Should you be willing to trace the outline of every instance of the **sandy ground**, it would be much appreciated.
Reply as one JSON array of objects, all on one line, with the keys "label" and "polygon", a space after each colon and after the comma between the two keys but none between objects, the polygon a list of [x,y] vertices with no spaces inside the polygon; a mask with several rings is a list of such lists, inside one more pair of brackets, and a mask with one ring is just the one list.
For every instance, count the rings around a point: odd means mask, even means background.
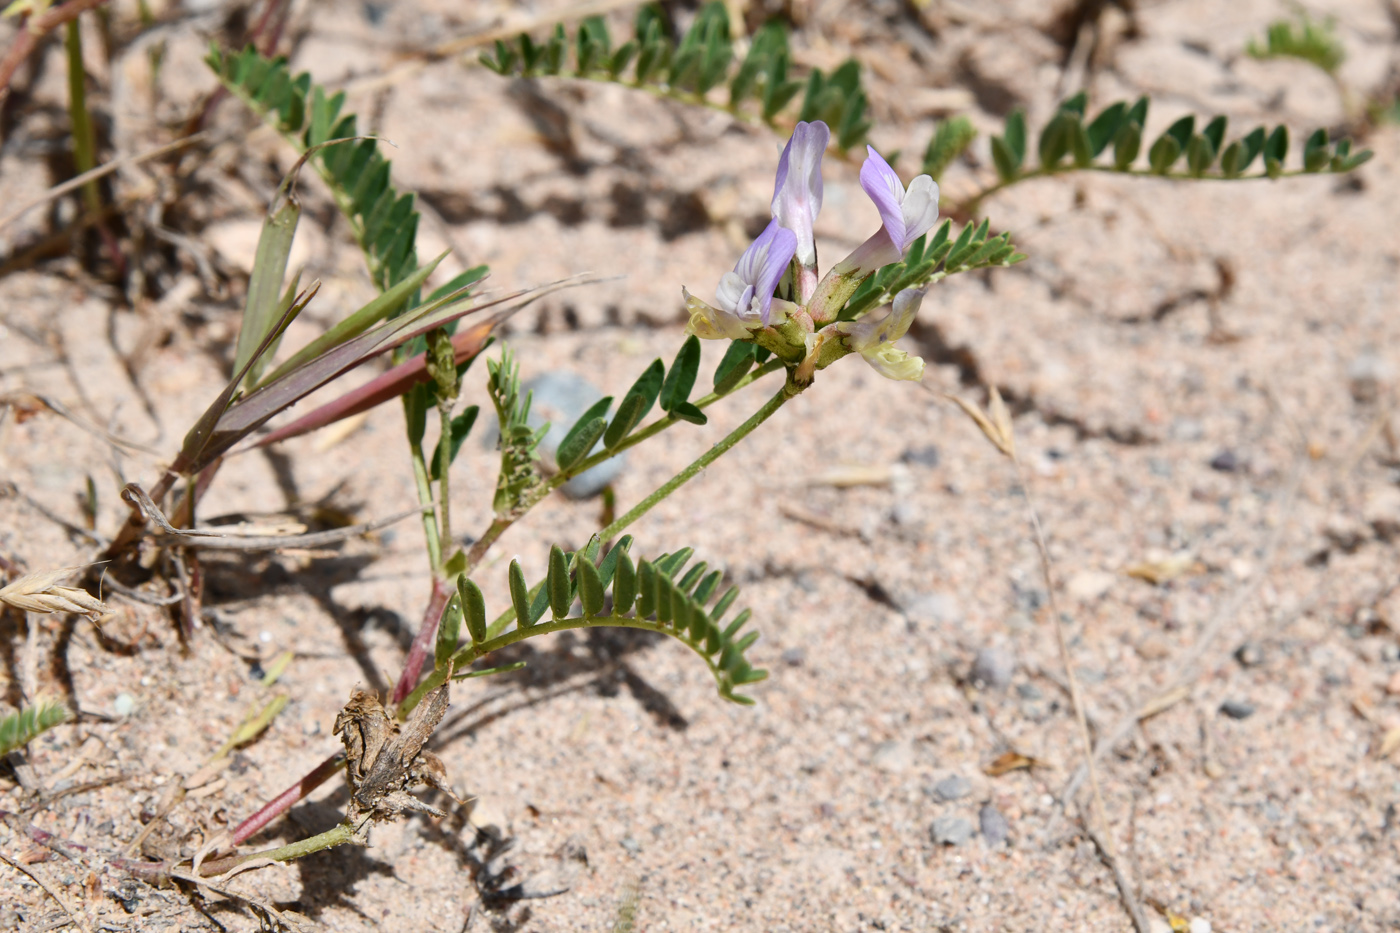
[{"label": "sandy ground", "polygon": [[[626,632],[548,636],[515,653],[523,672],[460,684],[432,745],[476,809],[376,827],[370,849],[348,847],[237,877],[225,887],[330,930],[611,930],[621,904],[635,897],[637,931],[1128,930],[1114,879],[1061,795],[1082,759],[1026,509],[1013,470],[939,392],[980,396],[993,383],[1014,400],[1018,444],[1046,530],[1071,650],[1096,736],[1149,710],[1100,761],[1099,779],[1120,863],[1157,929],[1361,931],[1400,928],[1400,751],[1381,757],[1384,736],[1400,727],[1400,454],[1394,410],[1400,366],[1400,130],[1370,130],[1374,159],[1353,176],[1223,185],[1076,175],[1013,187],[983,208],[1032,258],[1015,269],[955,277],[931,290],[907,345],[928,358],[927,393],[846,359],[751,438],[632,528],[644,555],[687,545],[738,584],[763,636],[752,655],[772,672],[751,709],[726,704],[683,646]],[[527,378],[568,369],[614,395],[681,341],[680,285],[706,295],[765,218],[779,136],[728,118],[601,84],[511,82],[454,59],[403,70],[399,53],[500,25],[547,20],[553,6],[296,3],[285,43],[296,66],[349,89],[350,104],[395,144],[395,180],[423,194],[422,256],[453,246],[452,269],[488,262],[500,287],[522,287],[584,270],[624,277],[554,297],[517,317],[507,332]],[[0,824],[0,875],[0,929],[57,930],[68,918],[40,878],[90,930],[256,929],[242,902],[134,882],[100,857],[125,853],[171,786],[198,770],[252,707],[268,701],[260,666],[287,649],[297,656],[277,686],[289,706],[217,779],[179,803],[136,848],[151,856],[188,854],[337,749],[330,725],[355,684],[383,690],[395,678],[428,593],[420,528],[407,523],[338,552],[208,561],[211,619],[185,643],[162,610],[123,602],[103,631],[60,617],[0,620],[2,699],[15,704],[31,679],[82,713],[32,744],[22,762],[50,795],[37,807],[8,769],[0,777],[0,806],[96,855],[71,861]],[[215,132],[148,291],[134,306],[71,252],[0,278],[0,391],[40,393],[155,453],[120,452],[51,413],[13,410],[0,426],[0,477],[74,523],[91,477],[99,531],[123,519],[120,481],[149,483],[224,379],[262,206],[292,156],[231,100],[211,116]],[[944,182],[955,198],[991,177],[986,136],[1016,104],[1043,122],[1071,55],[1049,4],[798,3],[797,61],[828,68],[853,53],[867,62],[877,145],[909,177],[935,117],[965,106],[984,134]],[[1252,61],[1240,51],[1286,4],[1180,2],[1104,12],[1085,81],[1096,103],[1151,92],[1150,135],[1186,112],[1230,115],[1235,134],[1265,120],[1303,133],[1350,119],[1335,85],[1306,64]],[[366,520],[413,504],[399,409],[388,405],[333,445],[313,436],[226,465],[203,513],[266,513],[324,498]],[[140,152],[214,86],[198,61],[209,34],[225,35],[227,11],[203,3],[92,70],[118,152]],[[294,347],[372,294],[359,257],[322,189],[311,180],[295,261],[325,289],[284,345]],[[62,179],[47,160],[66,138],[61,45],[49,45],[0,156],[0,204]],[[601,502],[552,498],[502,540],[479,578],[492,608],[505,606],[508,559],[539,575],[552,542],[575,548],[599,525]],[[1351,53],[1340,76],[1357,97],[1395,90],[1398,14],[1392,3],[1321,3]],[[708,427],[678,426],[629,459],[615,490],[628,507],[742,421],[772,389],[758,386],[713,408]],[[87,561],[95,549],[11,495],[0,500],[0,554],[35,570]],[[830,159],[818,248],[829,263],[874,229],[853,163]],[[476,435],[456,466],[456,527],[473,536],[486,526],[497,461]],[[266,848],[331,828],[347,802],[337,779],[249,843]],[[72,205],[0,230],[7,257],[60,228]],[[987,773],[1007,751],[1038,759],[1035,769]],[[117,190],[136,193],[156,175],[131,170]],[[480,366],[468,376],[468,400],[485,402]],[[1157,584],[1140,578],[1143,565],[1180,571]],[[152,78],[152,43],[165,43],[162,70]]]}]

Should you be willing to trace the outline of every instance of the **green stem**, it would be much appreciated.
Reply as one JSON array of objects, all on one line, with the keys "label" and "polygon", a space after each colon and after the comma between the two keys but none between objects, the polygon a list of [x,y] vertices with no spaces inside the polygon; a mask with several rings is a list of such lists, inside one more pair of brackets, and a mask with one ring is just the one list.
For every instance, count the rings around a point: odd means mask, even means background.
[{"label": "green stem", "polygon": [[[442,553],[438,531],[438,525],[432,492],[431,481],[421,443],[410,443],[410,452],[414,473],[416,489],[422,510],[421,517],[424,529],[430,564],[435,575],[442,562]],[[406,395],[404,401],[405,407],[410,403]]]},{"label": "green stem", "polygon": [[605,542],[610,540],[728,451],[770,417],[791,398],[803,391],[789,378],[782,388],[769,399],[755,414],[676,475],[599,533],[600,538]]},{"label": "green stem", "polygon": [[288,845],[260,852],[226,857],[221,859],[201,863],[200,874],[207,877],[222,874],[239,865],[254,859],[269,859],[282,862],[289,861],[326,849],[354,841],[354,832],[348,823],[342,823],[323,833]]},{"label": "green stem", "polygon": [[445,558],[451,555],[452,547],[449,488],[452,440],[451,409],[451,400],[440,400],[437,406],[440,418],[440,438],[438,446],[439,497],[440,521],[438,554],[434,559],[434,566],[438,567]]},{"label": "green stem", "polygon": [[[95,136],[86,102],[85,84],[86,80],[79,20],[75,18],[66,24],[66,46],[70,100],[69,104],[75,166],[79,175],[95,168]],[[89,211],[96,214],[101,208],[100,197],[97,182],[93,180],[83,185],[83,198]]]}]

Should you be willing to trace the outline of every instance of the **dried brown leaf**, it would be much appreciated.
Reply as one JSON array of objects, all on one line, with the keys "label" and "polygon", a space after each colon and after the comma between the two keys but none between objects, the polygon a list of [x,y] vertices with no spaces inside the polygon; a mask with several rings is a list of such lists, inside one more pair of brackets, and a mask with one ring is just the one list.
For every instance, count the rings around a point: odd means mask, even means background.
[{"label": "dried brown leaf", "polygon": [[984,767],[984,773],[994,777],[1003,775],[1016,770],[1026,770],[1049,767],[1048,763],[1020,753],[1010,749]]}]

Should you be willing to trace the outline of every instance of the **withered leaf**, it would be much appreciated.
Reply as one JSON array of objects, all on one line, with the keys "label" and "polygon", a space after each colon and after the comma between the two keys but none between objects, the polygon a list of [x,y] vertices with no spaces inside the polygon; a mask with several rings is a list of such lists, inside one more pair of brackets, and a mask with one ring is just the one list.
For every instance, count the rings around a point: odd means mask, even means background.
[{"label": "withered leaf", "polygon": [[442,817],[444,813],[407,793],[409,788],[426,784],[443,790],[453,797],[442,762],[423,747],[449,706],[448,682],[427,693],[402,727],[387,713],[376,694],[356,689],[336,720],[333,731],[340,736],[346,749],[348,779],[351,786],[352,810],[379,820],[391,818],[404,810],[414,810]]},{"label": "withered leaf", "polygon": [[1009,750],[996,758],[982,770],[990,776],[1000,776],[1015,770],[1027,770],[1048,767],[1048,763],[1020,753],[1013,750]]}]

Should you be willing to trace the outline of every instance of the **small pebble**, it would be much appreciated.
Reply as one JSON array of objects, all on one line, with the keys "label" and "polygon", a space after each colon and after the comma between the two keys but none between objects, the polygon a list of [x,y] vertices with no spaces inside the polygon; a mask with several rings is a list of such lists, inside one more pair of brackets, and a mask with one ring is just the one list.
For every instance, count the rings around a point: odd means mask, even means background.
[{"label": "small pebble", "polygon": [[1245,701],[1233,700],[1227,700],[1220,705],[1220,712],[1233,719],[1240,720],[1246,719],[1254,714],[1256,708],[1251,704]]},{"label": "small pebble", "polygon": [[891,740],[880,744],[875,750],[872,756],[871,763],[875,768],[888,773],[901,773],[908,770],[913,765],[913,756],[912,747],[906,742]]},{"label": "small pebble", "polygon": [[945,801],[951,801],[961,799],[971,793],[971,785],[967,778],[960,775],[952,775],[941,780],[934,784],[933,789],[935,796]]},{"label": "small pebble", "polygon": [[1015,668],[1015,658],[1007,651],[997,648],[984,648],[979,651],[971,669],[971,679],[992,688],[1004,688],[1010,684]]},{"label": "small pebble", "polygon": [[125,717],[130,715],[134,711],[136,704],[135,698],[129,693],[124,692],[117,695],[113,702],[113,710],[116,716],[121,717]]},{"label": "small pebble", "polygon": [[1017,693],[1021,698],[1029,700],[1037,700],[1043,698],[1043,693],[1035,684],[1027,682],[1027,683],[1018,684],[1016,688]]},{"label": "small pebble", "polygon": [[1236,649],[1234,656],[1240,665],[1247,668],[1255,667],[1263,663],[1264,658],[1262,649],[1256,642],[1245,642]]},{"label": "small pebble", "polygon": [[630,853],[634,855],[638,854],[641,850],[641,844],[634,838],[629,836],[623,838],[620,842],[621,846]]},{"label": "small pebble", "polygon": [[1009,835],[1009,824],[1005,816],[988,801],[979,812],[979,823],[981,833],[988,845],[994,847],[1001,845],[1006,841]]},{"label": "small pebble", "polygon": [[901,455],[902,462],[909,464],[927,467],[937,467],[940,462],[940,455],[938,447],[931,445],[907,448]]},{"label": "small pebble", "polygon": [[1231,473],[1239,471],[1241,464],[1239,458],[1232,450],[1227,449],[1221,451],[1209,461],[1209,466],[1216,471]]},{"label": "small pebble", "polygon": [[1212,933],[1212,925],[1209,920],[1199,917],[1191,919],[1188,928],[1189,933]]},{"label": "small pebble", "polygon": [[791,667],[796,667],[800,666],[804,663],[806,654],[805,649],[801,647],[794,647],[783,651],[781,657],[783,663]]},{"label": "small pebble", "polygon": [[935,819],[930,830],[932,839],[935,844],[955,846],[962,844],[973,836],[974,828],[972,822],[966,818],[949,815]]}]

